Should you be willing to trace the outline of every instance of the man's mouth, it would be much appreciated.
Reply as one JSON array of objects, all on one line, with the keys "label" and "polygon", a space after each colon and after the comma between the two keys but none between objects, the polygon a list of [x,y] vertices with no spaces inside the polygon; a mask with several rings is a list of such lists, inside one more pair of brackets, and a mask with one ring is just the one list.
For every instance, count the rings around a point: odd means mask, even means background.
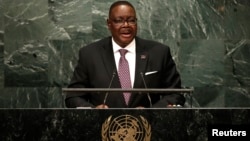
[{"label": "man's mouth", "polygon": [[131,37],[132,36],[131,32],[124,32],[120,34],[122,35],[120,36],[127,38]]}]

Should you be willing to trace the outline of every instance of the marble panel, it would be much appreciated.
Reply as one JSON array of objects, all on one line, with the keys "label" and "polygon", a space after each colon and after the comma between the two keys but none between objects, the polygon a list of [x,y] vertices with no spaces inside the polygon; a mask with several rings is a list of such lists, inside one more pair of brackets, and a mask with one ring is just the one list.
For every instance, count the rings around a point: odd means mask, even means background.
[{"label": "marble panel", "polygon": [[[195,87],[194,89],[193,98],[192,96],[193,103],[193,107],[204,107],[217,108],[230,107],[234,107],[229,105],[231,104],[226,105],[226,101],[228,98],[226,97],[225,90],[226,88],[222,86],[204,86],[202,87]],[[237,103],[240,105],[242,105],[239,102]]]},{"label": "marble panel", "polygon": [[5,86],[46,86],[48,81],[47,74],[47,64],[48,60],[47,49],[45,40],[50,31],[50,26],[48,18],[48,14],[47,10],[48,6],[47,1],[41,1],[37,2],[28,0],[22,0],[18,1],[12,0],[7,1],[3,1],[4,9],[4,45],[4,59],[5,69],[4,73],[5,77]]},{"label": "marble panel", "polygon": [[248,87],[250,87],[250,72],[249,74],[250,66],[250,55],[249,57],[250,51],[250,40],[226,40],[225,43],[226,50],[225,61],[225,85],[228,86]]},{"label": "marble panel", "polygon": [[85,38],[85,34],[90,34],[92,31],[92,14],[91,12],[92,0],[48,0],[48,8],[49,6],[48,14],[50,19],[54,26],[53,30],[54,32],[51,36],[50,40],[76,40]]},{"label": "marble panel", "polygon": [[3,50],[4,46],[2,45],[0,45],[0,88],[4,88],[4,68],[3,70],[4,66],[4,65],[3,61],[4,63],[3,58],[4,48]]},{"label": "marble panel", "polygon": [[28,108],[26,109],[33,108],[59,108],[64,107],[64,101],[61,89],[54,87],[24,87],[26,88],[18,87],[13,87],[11,88],[7,88],[1,89],[0,87],[1,92],[3,92],[0,96],[0,108],[6,108],[17,109]]},{"label": "marble panel", "polygon": [[181,47],[179,55],[178,53],[179,60],[180,72],[182,76],[183,84],[183,85],[188,86],[198,87],[211,86],[222,86],[224,82],[223,80],[224,78],[224,49],[225,51],[224,42],[221,40],[181,40],[180,45]]},{"label": "marble panel", "polygon": [[[0,89],[4,87],[4,70],[3,72],[4,68],[3,70],[4,66],[4,59],[3,61],[4,53],[4,23],[3,18],[4,20],[3,14],[0,14]],[[3,5],[3,4],[2,0],[0,0],[0,9],[0,13],[3,13],[3,7],[1,5]]]},{"label": "marble panel", "polygon": [[177,1],[179,2],[180,20],[180,26],[179,26],[181,34],[181,39],[224,39],[224,35],[225,31],[224,26],[224,17],[223,12],[225,5],[223,0],[208,0],[210,1],[204,0],[180,0],[182,1]]},{"label": "marble panel", "polygon": [[70,79],[78,57],[78,53],[79,49],[92,41],[92,2],[91,0],[85,1],[87,0],[66,0],[62,1],[58,0],[49,0],[49,16],[54,25],[54,31],[59,31],[52,35],[48,42],[49,50],[49,58],[48,71],[49,85],[59,87],[66,87]]},{"label": "marble panel", "polygon": [[171,40],[176,39],[174,40],[180,39],[180,33],[179,29],[180,21],[180,12],[178,7],[181,5],[179,5],[179,1],[171,0],[167,1],[157,0],[153,1],[149,0],[142,0],[144,1],[139,1],[137,7],[136,7],[138,18],[138,35],[142,37],[147,39],[162,40]]},{"label": "marble panel", "polygon": [[48,86],[48,51],[48,47],[47,47],[45,42],[43,42],[32,40],[30,40],[26,42],[19,41],[21,42],[16,42],[15,45],[16,49],[11,51],[10,52],[9,47],[10,47],[8,43],[5,44],[5,52],[4,61],[5,67],[4,72],[5,80],[4,78],[5,86],[7,87],[12,86],[10,87],[26,86],[24,87]]},{"label": "marble panel", "polygon": [[225,3],[225,13],[224,11],[225,19],[225,35],[226,39],[238,39],[236,40],[245,39],[249,39],[250,37],[250,19],[249,21],[250,15],[250,4],[249,0],[226,0]]},{"label": "marble panel", "polygon": [[108,17],[109,6],[107,5],[111,5],[114,1],[115,0],[105,0],[107,1],[99,0],[95,0],[93,1],[92,10],[92,20],[93,20],[92,24],[93,30],[92,28],[93,41],[99,40],[107,36],[109,36],[111,35],[107,27],[107,25],[106,21]]},{"label": "marble panel", "polygon": [[225,89],[225,107],[242,107],[242,108],[246,107],[250,107],[250,96],[249,91],[250,93],[250,87],[240,87],[234,86],[236,87],[229,87]]},{"label": "marble panel", "polygon": [[92,36],[88,34],[86,34],[84,39],[80,40],[50,40],[49,43],[49,49],[50,47],[49,54],[49,65],[48,74],[49,84],[50,86],[59,87],[67,87],[73,74],[74,69],[76,65],[78,58],[78,52],[80,48],[87,44],[91,39],[92,41]]}]

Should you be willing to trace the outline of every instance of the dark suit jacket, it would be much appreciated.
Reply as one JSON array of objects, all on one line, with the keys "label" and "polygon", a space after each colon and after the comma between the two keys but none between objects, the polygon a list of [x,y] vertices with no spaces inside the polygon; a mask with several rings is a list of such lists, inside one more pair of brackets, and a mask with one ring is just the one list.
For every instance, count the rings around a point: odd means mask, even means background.
[{"label": "dark suit jacket", "polygon": [[[171,56],[169,47],[157,42],[146,40],[136,37],[136,66],[135,75],[134,88],[145,88],[141,75],[141,71],[144,74],[147,72],[157,71],[158,72],[148,75],[144,75],[147,87],[150,88],[181,88],[181,81],[180,76],[176,69],[176,66]],[[115,61],[113,53],[111,36],[101,40],[84,47],[80,49],[79,54],[79,59],[76,67],[74,71],[73,76],[70,83],[68,87],[71,88],[108,88],[114,71],[118,74],[116,68]],[[128,107],[125,103],[122,93],[117,92],[113,92],[108,94],[106,104],[111,108],[133,108],[139,106],[149,107],[150,103],[148,98],[146,94],[139,94],[133,93],[130,99]],[[67,107],[94,107],[103,103],[104,98],[106,94],[100,93],[68,93],[65,100]],[[165,107],[169,104],[177,104],[184,105],[185,99],[182,95],[178,94],[150,94],[150,96],[152,101],[153,107]],[[112,83],[110,88],[121,88],[118,76],[115,75]]]}]

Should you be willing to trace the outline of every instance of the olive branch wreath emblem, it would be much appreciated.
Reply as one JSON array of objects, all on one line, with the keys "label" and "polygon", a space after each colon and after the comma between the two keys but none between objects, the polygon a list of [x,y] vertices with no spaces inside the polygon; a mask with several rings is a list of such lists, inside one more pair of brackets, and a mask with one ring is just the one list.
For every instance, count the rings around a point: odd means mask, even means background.
[{"label": "olive branch wreath emblem", "polygon": [[[110,125],[112,117],[113,116],[109,116],[104,122],[102,125],[102,132],[101,130],[102,141],[110,141],[112,140],[108,138],[108,132]],[[140,141],[150,141],[151,137],[151,126],[146,119],[142,116],[140,116],[141,122],[145,131],[144,135],[144,139]],[[131,116],[129,115],[123,115],[126,116]]]}]

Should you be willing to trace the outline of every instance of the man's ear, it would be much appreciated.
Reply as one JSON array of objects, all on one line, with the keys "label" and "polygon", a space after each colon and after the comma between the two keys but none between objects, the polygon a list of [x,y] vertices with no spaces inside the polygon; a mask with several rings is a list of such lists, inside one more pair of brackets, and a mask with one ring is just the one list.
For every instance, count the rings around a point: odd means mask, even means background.
[{"label": "man's ear", "polygon": [[109,30],[111,25],[111,24],[108,18],[106,21],[106,23],[108,27]]}]

